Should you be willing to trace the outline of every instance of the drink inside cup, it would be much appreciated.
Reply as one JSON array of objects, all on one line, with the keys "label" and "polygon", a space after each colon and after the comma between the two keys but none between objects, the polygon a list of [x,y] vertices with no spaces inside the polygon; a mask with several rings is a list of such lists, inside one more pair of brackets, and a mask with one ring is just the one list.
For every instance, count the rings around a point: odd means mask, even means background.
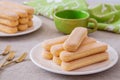
[{"label": "drink inside cup", "polygon": [[73,10],[63,10],[65,11],[61,11],[55,14],[55,16],[56,16],[62,19],[82,19],[90,17],[89,16],[89,14],[85,12],[81,11]]},{"label": "drink inside cup", "polygon": [[[96,27],[97,23],[95,20],[90,20],[89,18],[89,14],[85,11],[71,10],[62,10],[64,11],[59,11],[55,13],[54,14],[54,21],[57,29],[61,32],[65,33],[66,34],[70,34],[74,28],[79,27],[86,27],[87,29],[88,23],[89,22],[93,22],[95,24],[96,28],[97,26]],[[98,28],[94,29],[95,32],[96,30]],[[94,30],[91,30],[92,33],[93,31]]]}]

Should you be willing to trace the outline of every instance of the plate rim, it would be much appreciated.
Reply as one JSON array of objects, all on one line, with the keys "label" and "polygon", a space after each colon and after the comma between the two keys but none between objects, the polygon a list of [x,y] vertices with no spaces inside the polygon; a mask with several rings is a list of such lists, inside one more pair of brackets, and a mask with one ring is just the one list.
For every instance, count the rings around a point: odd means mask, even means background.
[{"label": "plate rim", "polygon": [[[17,33],[13,34],[9,34],[2,32],[0,32],[5,34],[6,35],[1,35],[0,33],[0,37],[12,37],[24,35],[31,33],[38,30],[40,28],[41,28],[43,22],[42,21],[38,16],[34,15],[33,14],[33,18],[35,18],[39,19],[40,22],[38,27],[32,30],[26,31],[22,32],[24,31]],[[34,24],[34,21],[33,22]],[[32,27],[31,26],[31,28],[32,28]]]},{"label": "plate rim", "polygon": [[34,49],[40,46],[42,44],[40,41],[40,43],[34,46],[31,50],[29,56],[31,60],[35,65],[44,70],[54,73],[66,75],[86,75],[93,74],[97,73],[102,72],[111,68],[117,63],[119,58],[118,53],[113,47],[107,44],[109,48],[110,48],[115,52],[116,58],[113,63],[110,63],[112,64],[104,68],[96,70],[97,71],[87,71],[87,73],[85,72],[79,72],[81,73],[76,72],[72,72],[72,73],[68,71],[67,71],[63,73],[61,71],[57,71],[50,69],[38,64],[33,58],[32,56],[33,54]]}]

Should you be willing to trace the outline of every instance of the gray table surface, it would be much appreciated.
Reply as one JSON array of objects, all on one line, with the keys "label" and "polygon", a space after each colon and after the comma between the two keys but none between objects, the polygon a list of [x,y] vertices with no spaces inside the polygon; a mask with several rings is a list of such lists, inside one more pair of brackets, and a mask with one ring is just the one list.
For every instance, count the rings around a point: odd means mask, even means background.
[{"label": "gray table surface", "polygon": [[[12,65],[2,69],[1,71],[0,69],[0,80],[119,80],[120,78],[120,61],[112,68],[106,71],[99,73],[90,75],[82,76],[68,76],[56,74],[49,72],[46,71],[39,68],[32,63],[29,59],[29,57],[28,56],[28,60],[19,64],[15,65]],[[63,35],[63,34],[57,31],[56,29],[53,21],[49,19],[42,16],[39,17],[42,19],[43,23],[42,27],[37,31],[33,33],[21,36],[15,37],[4,38],[0,38],[0,51],[2,48],[3,50],[5,46],[9,44],[12,45],[12,49],[16,51],[18,57],[22,52],[26,51],[29,52],[32,48],[33,47],[37,44],[46,39],[55,37]],[[98,31],[89,35],[90,36],[97,39],[101,41],[103,41],[109,44],[114,48],[115,48],[118,53],[120,54],[120,34],[116,34],[108,32]],[[92,0],[88,0],[88,3],[93,4],[91,5],[101,2],[100,0],[96,1]],[[22,3],[24,1],[29,1],[27,0],[7,0],[10,1],[14,1]],[[112,2],[120,3],[120,1],[118,0],[115,1],[111,0],[111,2],[114,3]],[[107,2],[107,4],[109,0],[104,1],[102,2]]]}]

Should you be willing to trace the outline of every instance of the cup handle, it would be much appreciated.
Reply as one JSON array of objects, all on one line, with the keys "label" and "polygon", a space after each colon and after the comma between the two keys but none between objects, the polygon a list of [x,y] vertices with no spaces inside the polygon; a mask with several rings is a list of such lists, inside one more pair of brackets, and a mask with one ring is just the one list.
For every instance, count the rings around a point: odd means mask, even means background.
[{"label": "cup handle", "polygon": [[94,24],[93,28],[88,30],[88,33],[91,33],[96,31],[98,27],[97,21],[93,18],[89,18],[88,21],[89,22],[93,23]]}]

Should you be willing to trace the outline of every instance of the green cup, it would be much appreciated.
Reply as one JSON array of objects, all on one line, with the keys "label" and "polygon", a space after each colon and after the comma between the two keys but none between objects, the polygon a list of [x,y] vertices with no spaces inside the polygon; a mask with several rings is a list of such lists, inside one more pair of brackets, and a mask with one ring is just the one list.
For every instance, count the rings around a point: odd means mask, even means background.
[{"label": "green cup", "polygon": [[94,32],[97,30],[97,21],[95,19],[91,18],[89,18],[90,15],[85,11],[70,10],[62,10],[64,11],[59,11],[54,13],[54,21],[57,29],[61,32],[65,33],[66,34],[70,34],[75,27],[86,27],[87,29],[88,25],[89,22],[94,23],[94,27],[92,29],[88,29],[88,31],[89,33]]}]

